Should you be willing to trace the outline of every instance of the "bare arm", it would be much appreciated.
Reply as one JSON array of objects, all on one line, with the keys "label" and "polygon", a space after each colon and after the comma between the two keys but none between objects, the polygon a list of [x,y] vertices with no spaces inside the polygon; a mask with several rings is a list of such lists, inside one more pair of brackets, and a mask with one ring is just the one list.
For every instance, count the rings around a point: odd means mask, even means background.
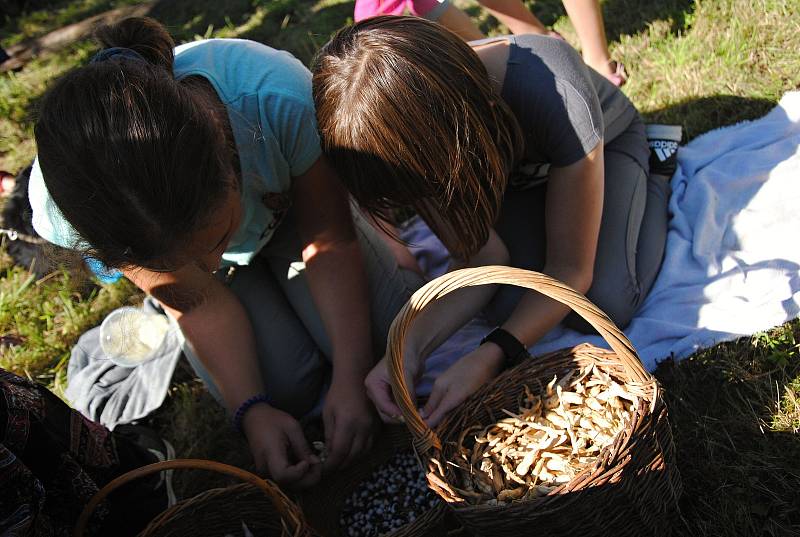
[{"label": "bare arm", "polygon": [[234,294],[211,275],[193,263],[173,272],[157,273],[141,269],[125,271],[126,276],[144,291],[154,296],[177,321],[219,389],[228,410],[233,413],[248,397],[265,392],[257,365],[254,338],[249,320],[243,308]]},{"label": "bare arm", "polygon": [[322,156],[306,173],[294,179],[292,191],[296,222],[302,243],[309,288],[332,345],[333,378],[323,410],[326,441],[330,453],[325,466],[332,467],[348,462],[360,452],[369,447],[372,441],[373,414],[363,386],[364,379],[375,362],[371,339],[367,277],[352,220],[349,199],[337,176]]},{"label": "bare arm", "polygon": [[[406,334],[404,353],[405,373],[408,386],[413,389],[415,381],[424,371],[424,363],[430,353],[480,311],[489,302],[497,287],[486,285],[460,289],[429,305],[417,318]],[[383,420],[391,422],[397,421],[401,412],[394,402],[389,381],[387,358],[385,356],[370,373],[366,380],[367,390]],[[450,270],[472,266],[507,264],[509,260],[508,251],[499,236],[492,230],[487,242],[476,255],[471,258],[468,263],[458,262],[451,263]]]},{"label": "bare arm", "polygon": [[[546,205],[546,238],[547,242],[546,261],[543,272],[568,284],[584,294],[591,285],[602,211],[604,171],[603,164],[603,147],[601,143],[578,163],[562,168],[551,168]],[[452,409],[499,372],[503,359],[503,353],[499,346],[489,342],[479,347],[459,360],[437,379],[428,402],[423,410],[423,415],[431,426],[435,425]],[[532,291],[524,294],[515,310],[502,326],[528,347],[554,327],[565,317],[569,310],[555,301]]]},{"label": "bare arm", "polygon": [[[136,269],[126,271],[126,276],[144,291],[154,296],[177,321],[218,388],[228,409],[232,414],[247,398],[265,392],[257,362],[254,337],[249,319],[241,304],[231,291],[200,266],[217,267],[222,248],[198,263],[189,264],[173,272],[159,273]],[[307,487],[320,479],[320,469],[308,446],[298,422],[288,414],[266,404],[254,405],[245,415],[242,424],[257,466],[281,483]]]},{"label": "bare arm", "polygon": [[[407,355],[416,359],[420,366],[435,349],[483,309],[495,293],[497,287],[492,285],[469,287],[453,292],[431,304],[417,318],[407,333]],[[507,248],[495,231],[491,230],[488,240],[478,253],[468,261],[453,260],[448,267],[448,272],[462,268],[492,265],[506,265],[510,262]]]},{"label": "bare arm", "polygon": [[[563,282],[584,294],[591,286],[602,212],[604,175],[603,160],[603,146],[601,142],[586,157],[574,164],[561,168],[551,168],[546,203],[547,248],[545,265],[542,272]],[[531,345],[559,323],[569,312],[568,308],[538,293],[528,292],[523,297],[515,310],[503,326],[527,346]]]},{"label": "bare arm", "polygon": [[361,375],[361,381],[374,362],[371,344],[367,279],[359,246],[353,225],[348,197],[337,176],[322,156],[304,175],[294,178],[292,192],[296,221],[303,248],[302,253],[306,268],[310,290],[332,344],[333,352],[334,375]]},{"label": "bare arm", "polygon": [[519,0],[478,0],[489,12],[506,26],[515,34],[534,34],[547,35],[549,32],[542,22]]}]

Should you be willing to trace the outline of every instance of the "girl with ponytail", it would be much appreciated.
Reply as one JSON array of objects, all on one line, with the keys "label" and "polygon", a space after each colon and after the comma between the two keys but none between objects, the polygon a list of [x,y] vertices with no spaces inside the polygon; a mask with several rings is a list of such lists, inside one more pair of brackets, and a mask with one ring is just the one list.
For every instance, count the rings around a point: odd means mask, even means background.
[{"label": "girl with ponytail", "polygon": [[420,275],[399,266],[375,229],[350,207],[346,192],[321,152],[311,91],[311,73],[290,54],[249,40],[209,39],[177,46],[159,22],[146,18],[131,18],[97,32],[103,48],[90,63],[57,80],[44,98],[35,131],[38,153],[29,188],[36,231],[54,244],[77,250],[121,271],[141,289],[158,299],[178,324],[185,338],[184,350],[195,369],[230,412],[236,426],[246,435],[257,465],[279,482],[304,486],[318,481],[322,468],[304,438],[297,419],[321,409],[329,451],[326,468],[343,465],[370,446],[375,420],[364,389],[364,378],[382,352],[391,319],[422,281]]}]

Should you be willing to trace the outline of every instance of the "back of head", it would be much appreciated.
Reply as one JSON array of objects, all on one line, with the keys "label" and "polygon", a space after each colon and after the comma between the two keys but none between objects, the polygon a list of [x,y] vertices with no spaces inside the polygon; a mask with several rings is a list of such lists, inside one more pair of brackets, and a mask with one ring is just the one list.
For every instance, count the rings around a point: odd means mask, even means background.
[{"label": "back of head", "polygon": [[55,83],[44,97],[35,131],[40,163],[48,192],[68,222],[91,247],[89,253],[111,266],[161,267],[174,262],[194,231],[201,227],[233,182],[231,157],[217,108],[194,86],[176,81],[172,73],[173,41],[164,28],[151,18],[130,18],[96,32],[103,47],[117,47],[97,56],[103,59],[74,70]]},{"label": "back of head", "polygon": [[324,149],[352,194],[365,209],[379,213],[395,207],[412,207],[421,214],[453,254],[466,259],[484,244],[497,216],[508,176],[522,143],[519,128],[511,112],[493,90],[486,69],[472,49],[455,34],[437,24],[415,17],[387,17],[370,18],[339,31],[315,58],[313,84],[315,104]]}]

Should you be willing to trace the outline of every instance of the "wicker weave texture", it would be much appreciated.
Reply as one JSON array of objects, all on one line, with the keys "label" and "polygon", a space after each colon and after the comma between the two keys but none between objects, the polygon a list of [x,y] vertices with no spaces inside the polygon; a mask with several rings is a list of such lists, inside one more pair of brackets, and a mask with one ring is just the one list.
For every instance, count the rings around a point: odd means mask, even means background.
[{"label": "wicker weave texture", "polygon": [[[388,345],[393,392],[414,439],[414,444],[426,466],[430,488],[446,500],[464,527],[476,535],[517,537],[535,531],[552,536],[669,535],[673,519],[679,515],[678,501],[681,491],[680,477],[674,463],[674,448],[665,405],[659,384],[643,367],[632,345],[607,316],[584,297],[564,284],[543,274],[506,267],[481,267],[452,272],[429,283],[415,293],[393,322]],[[404,337],[414,320],[431,302],[461,287],[497,283],[516,285],[535,290],[568,306],[589,322],[604,337],[612,351],[585,344],[532,359],[502,374],[474,394],[454,411],[433,432],[421,419],[405,384],[402,359]],[[503,415],[501,409],[514,408],[525,384],[536,393],[554,376],[592,364],[625,383],[640,397],[640,404],[629,423],[600,454],[596,462],[544,497],[514,503],[504,506],[469,505],[457,491],[458,481],[451,462],[457,460],[458,438],[468,427],[491,425]]]},{"label": "wicker weave texture", "polygon": [[165,537],[169,536],[218,537],[229,532],[241,533],[243,521],[253,534],[269,537],[316,537],[299,508],[273,483],[245,470],[214,461],[195,459],[176,459],[156,463],[132,470],[110,482],[93,497],[79,517],[73,535],[79,537],[84,535],[89,518],[96,507],[112,492],[121,486],[136,479],[166,470],[183,469],[195,469],[208,470],[233,476],[246,483],[207,491],[170,507],[158,516],[140,533],[140,537]]}]

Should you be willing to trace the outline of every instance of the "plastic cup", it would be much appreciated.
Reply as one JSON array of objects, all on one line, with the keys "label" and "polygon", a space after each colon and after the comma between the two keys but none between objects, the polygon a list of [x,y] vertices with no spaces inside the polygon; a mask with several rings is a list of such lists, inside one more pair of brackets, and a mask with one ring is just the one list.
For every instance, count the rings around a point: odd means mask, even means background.
[{"label": "plastic cup", "polygon": [[122,307],[111,312],[102,322],[100,332],[100,341],[101,347],[108,359],[117,365],[125,367],[135,367],[158,356],[160,348],[164,345],[169,327],[169,322],[165,316],[157,313],[148,313],[134,307]]}]

